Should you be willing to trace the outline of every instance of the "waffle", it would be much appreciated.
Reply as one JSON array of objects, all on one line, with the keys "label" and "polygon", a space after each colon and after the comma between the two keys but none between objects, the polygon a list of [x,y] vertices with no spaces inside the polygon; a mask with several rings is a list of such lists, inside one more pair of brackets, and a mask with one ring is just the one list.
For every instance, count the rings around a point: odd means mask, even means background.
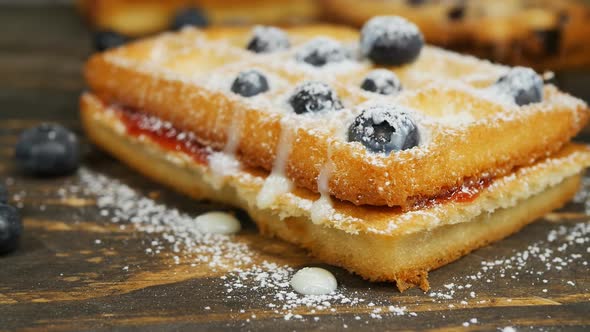
[{"label": "waffle", "polygon": [[163,1],[155,0],[78,0],[77,4],[80,11],[95,28],[102,30],[113,30],[128,36],[140,36],[157,32],[168,30],[175,15],[182,9],[194,7],[202,10],[210,23],[215,25],[222,24],[289,24],[307,22],[319,16],[319,6],[312,0],[300,0],[296,1],[284,0],[170,0]]},{"label": "waffle", "polygon": [[[364,76],[377,67],[372,62],[355,58],[316,67],[294,60],[320,35],[322,43],[339,42],[354,53],[358,51],[359,32],[352,29],[326,24],[285,29],[292,43],[289,49],[267,54],[255,54],[244,49],[252,33],[251,28],[215,28],[204,30],[186,29],[178,33],[167,33],[93,56],[85,66],[85,76],[92,91],[103,101],[135,108],[158,117],[194,134],[199,142],[248,166],[286,176],[297,188],[303,188],[358,205],[385,206],[400,206],[406,210],[412,209],[428,198],[442,196],[468,182],[480,182],[508,174],[518,167],[529,165],[561,149],[588,121],[587,105],[548,84],[543,85],[543,101],[522,106],[493,89],[493,83],[511,69],[429,46],[424,47],[414,63],[389,68],[398,76],[405,89],[395,96],[382,96],[359,88]],[[346,130],[358,114],[376,103],[392,103],[408,109],[420,129],[420,144],[416,147],[388,154],[371,152],[359,142],[347,142]],[[336,112],[297,114],[287,105],[297,85],[314,80],[327,83],[340,98],[343,109]],[[255,69],[268,76],[269,91],[249,99],[229,92],[232,81],[241,71]],[[289,190],[290,183],[282,183],[284,190]],[[224,169],[227,163],[221,161],[219,169]],[[283,181],[278,175],[270,180]]]},{"label": "waffle", "polygon": [[[289,192],[280,193],[272,204],[264,208],[259,207],[258,200],[270,175],[259,168],[242,167],[228,174],[225,181],[219,186],[216,169],[207,160],[207,156],[216,152],[194,141],[191,135],[153,116],[114,104],[107,104],[95,95],[85,94],[81,99],[81,119],[89,138],[98,145],[143,174],[198,199],[209,199],[231,204],[246,210],[264,234],[278,237],[301,246],[328,263],[341,266],[371,281],[394,281],[401,291],[415,285],[428,290],[428,272],[457,259],[475,249],[515,232],[542,215],[561,206],[575,194],[580,181],[580,172],[590,164],[590,148],[570,143],[553,155],[501,177],[476,190],[463,188],[462,193],[472,190],[469,201],[456,196],[446,200],[433,201],[417,210],[405,212],[396,207],[380,207],[358,206],[348,202],[333,200],[332,204],[325,204],[322,196],[306,189],[296,188]],[[317,219],[318,211],[325,218]],[[138,123],[150,124],[137,127]]]},{"label": "waffle", "polygon": [[552,70],[590,65],[590,45],[586,42],[590,27],[587,22],[590,15],[590,8],[581,1],[555,1],[547,0],[535,1],[513,0],[489,1],[484,0],[464,1],[460,0],[444,1],[412,1],[392,0],[388,1],[320,0],[328,15],[339,21],[359,26],[375,15],[400,15],[414,21],[424,33],[427,40],[431,43],[503,63],[530,66],[540,69],[548,69]]}]

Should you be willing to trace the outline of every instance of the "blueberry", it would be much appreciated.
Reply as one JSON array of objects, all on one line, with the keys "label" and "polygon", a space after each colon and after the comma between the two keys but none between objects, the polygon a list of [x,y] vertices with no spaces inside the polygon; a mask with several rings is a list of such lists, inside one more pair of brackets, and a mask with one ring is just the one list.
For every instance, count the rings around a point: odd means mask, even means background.
[{"label": "blueberry", "polygon": [[413,6],[419,6],[425,3],[427,1],[425,0],[407,0],[408,5]]},{"label": "blueberry", "polygon": [[181,29],[186,26],[204,27],[208,25],[208,20],[206,16],[203,11],[199,9],[194,7],[190,7],[178,11],[172,20],[171,29],[176,31]]},{"label": "blueberry", "polygon": [[340,42],[326,37],[317,37],[306,43],[296,52],[295,56],[297,61],[304,62],[314,66],[323,66],[329,63],[342,62],[350,57],[348,52]]},{"label": "blueberry", "polygon": [[288,49],[290,46],[290,42],[287,34],[282,30],[278,28],[265,26],[256,26],[253,31],[253,35],[247,46],[247,49],[256,53],[269,53],[277,51],[282,50]]},{"label": "blueberry", "polygon": [[93,38],[94,46],[97,51],[104,51],[111,48],[115,48],[123,45],[130,41],[130,38],[114,31],[108,30],[100,31],[94,32]]},{"label": "blueberry", "polygon": [[231,91],[242,96],[247,97],[251,97],[269,90],[269,86],[267,80],[264,75],[259,72],[255,70],[249,70],[247,71],[240,72],[232,84]]},{"label": "blueberry", "polygon": [[459,5],[450,9],[447,15],[450,21],[459,21],[464,18],[466,10],[465,6],[463,5]]},{"label": "blueberry", "polygon": [[495,82],[494,86],[499,92],[513,97],[516,104],[521,106],[533,103],[541,102],[543,98],[543,80],[533,69],[522,67],[514,67]]},{"label": "blueberry", "polygon": [[0,185],[0,204],[7,204],[8,200],[8,192],[5,186],[1,184]]},{"label": "blueberry", "polygon": [[384,95],[389,95],[396,94],[402,90],[402,86],[399,80],[396,75],[392,71],[384,69],[377,69],[370,72],[366,77],[362,83],[360,87],[364,90]]},{"label": "blueberry", "polygon": [[4,204],[0,204],[0,255],[14,251],[18,246],[22,231],[22,222],[17,210],[12,206]]},{"label": "blueberry", "polygon": [[419,135],[417,126],[407,110],[399,106],[393,105],[375,105],[367,108],[358,116],[355,119],[348,131],[348,141],[353,142],[360,142],[371,151],[376,152],[386,153],[408,149],[417,146],[419,142]]},{"label": "blueberry", "polygon": [[31,174],[44,176],[63,175],[72,173],[79,167],[80,157],[79,141],[75,134],[60,125],[54,124],[41,124],[41,125],[27,130],[22,133],[16,145],[16,161],[24,171]]},{"label": "blueberry", "polygon": [[413,62],[419,56],[425,40],[417,26],[403,18],[395,16],[380,16],[371,19],[364,25],[361,31],[360,47],[362,55],[367,57],[372,60],[375,64],[397,66]]},{"label": "blueberry", "polygon": [[289,102],[296,114],[301,114],[311,112],[317,112],[325,110],[338,110],[344,108],[336,93],[325,83],[314,81],[309,81],[298,86],[295,90],[294,94],[290,97]]}]

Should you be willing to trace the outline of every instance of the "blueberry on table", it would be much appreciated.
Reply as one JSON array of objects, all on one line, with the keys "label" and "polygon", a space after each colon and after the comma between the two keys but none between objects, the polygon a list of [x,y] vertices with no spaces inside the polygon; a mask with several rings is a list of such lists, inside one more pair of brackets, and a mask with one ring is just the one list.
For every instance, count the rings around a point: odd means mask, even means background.
[{"label": "blueberry on table", "polygon": [[177,12],[172,21],[171,28],[173,30],[179,30],[187,26],[204,27],[208,25],[208,20],[206,16],[203,11],[198,8],[192,7],[188,8],[185,8]]},{"label": "blueberry on table", "polygon": [[388,153],[392,151],[397,151],[409,149],[418,145],[419,141],[419,135],[417,126],[407,110],[397,105],[375,105],[364,109],[360,115],[355,118],[348,131],[348,142],[360,142],[368,149],[373,152]]},{"label": "blueberry on table", "polygon": [[302,84],[297,87],[293,95],[289,98],[289,102],[296,114],[301,114],[311,112],[317,112],[327,110],[338,110],[344,108],[336,93],[332,89],[331,87],[324,83],[315,81],[310,81]]},{"label": "blueberry on table", "polygon": [[93,38],[94,44],[94,48],[98,51],[104,51],[111,48],[115,48],[123,45],[130,41],[130,38],[114,31],[108,30],[103,31],[98,31],[94,32]]},{"label": "blueberry on table", "polygon": [[71,174],[78,169],[80,161],[80,151],[78,137],[72,132],[60,125],[45,123],[33,128],[28,129],[21,134],[16,146],[15,157],[18,165],[26,172],[30,174],[42,176],[55,176]]},{"label": "blueberry on table", "polygon": [[232,84],[231,91],[242,96],[247,97],[251,97],[269,90],[268,82],[265,76],[259,72],[255,70],[250,70],[246,71],[240,72]]},{"label": "blueberry on table", "polygon": [[320,67],[330,63],[334,63],[343,61],[349,58],[349,53],[341,43],[330,38],[324,37],[317,37],[305,44],[296,52],[295,57],[297,61],[304,62],[313,66]]},{"label": "blueberry on table", "polygon": [[22,231],[22,222],[18,211],[12,206],[4,204],[0,204],[0,255],[14,251],[18,246]]},{"label": "blueberry on table", "polygon": [[360,46],[362,55],[368,57],[374,64],[397,66],[413,62],[419,55],[424,44],[424,39],[422,34],[416,25],[403,18],[395,16],[379,16],[371,19],[364,25],[361,31]]},{"label": "blueberry on table", "polygon": [[522,67],[514,67],[496,81],[494,85],[495,89],[501,93],[511,96],[517,105],[521,106],[533,103],[541,102],[543,99],[543,80],[533,69]]},{"label": "blueberry on table", "polygon": [[391,95],[396,94],[402,90],[402,86],[397,76],[392,71],[384,69],[377,69],[370,72],[362,82],[361,87],[364,90],[384,95]]},{"label": "blueberry on table", "polygon": [[282,30],[276,27],[262,26],[258,26],[253,29],[253,35],[248,43],[247,48],[249,50],[256,53],[269,53],[287,49],[290,47],[290,42],[287,34]]},{"label": "blueberry on table", "polygon": [[1,184],[0,185],[0,204],[7,204],[8,200],[8,192],[5,186]]}]

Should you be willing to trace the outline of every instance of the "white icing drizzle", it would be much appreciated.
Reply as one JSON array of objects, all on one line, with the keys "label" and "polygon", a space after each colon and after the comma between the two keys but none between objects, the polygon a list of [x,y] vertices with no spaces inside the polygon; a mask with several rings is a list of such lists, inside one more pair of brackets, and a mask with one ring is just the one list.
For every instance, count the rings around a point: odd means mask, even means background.
[{"label": "white icing drizzle", "polygon": [[236,174],[240,170],[241,166],[240,162],[236,159],[236,153],[238,148],[241,135],[243,119],[243,112],[234,110],[231,122],[227,132],[227,141],[223,151],[212,153],[208,158],[211,174],[211,185],[217,190],[221,189],[228,175]]},{"label": "white icing drizzle", "polygon": [[291,287],[297,292],[304,295],[327,295],[337,290],[337,281],[333,274],[325,269],[314,267],[305,267],[294,274],[290,281]]},{"label": "white icing drizzle", "polygon": [[234,110],[231,124],[228,130],[227,137],[227,141],[225,146],[224,151],[229,154],[235,154],[239,145],[239,141],[241,136],[241,132],[243,120],[243,112],[235,112]]},{"label": "white icing drizzle", "polygon": [[331,143],[328,144],[327,160],[322,167],[318,176],[317,183],[318,190],[320,194],[320,198],[318,200],[314,201],[311,207],[311,219],[314,224],[321,224],[329,220],[333,214],[334,210],[330,196],[329,187],[329,180],[332,174],[334,167],[334,165],[331,159]]},{"label": "white icing drizzle", "polygon": [[291,150],[294,133],[294,129],[287,124],[288,117],[284,117],[281,122],[281,131],[277,148],[275,160],[271,174],[267,177],[260,191],[257,196],[257,206],[262,209],[271,207],[276,201],[278,196],[290,192],[293,187],[293,182],[286,177],[286,166]]},{"label": "white icing drizzle", "polygon": [[195,222],[199,230],[204,233],[219,234],[235,234],[241,230],[241,225],[238,219],[234,216],[228,213],[224,212],[209,212],[199,216],[195,218]]},{"label": "white icing drizzle", "polygon": [[214,189],[219,190],[225,183],[228,176],[235,174],[240,170],[241,164],[236,158],[234,153],[218,152],[211,153],[208,158],[209,168],[211,172],[211,176],[209,180],[210,183]]}]

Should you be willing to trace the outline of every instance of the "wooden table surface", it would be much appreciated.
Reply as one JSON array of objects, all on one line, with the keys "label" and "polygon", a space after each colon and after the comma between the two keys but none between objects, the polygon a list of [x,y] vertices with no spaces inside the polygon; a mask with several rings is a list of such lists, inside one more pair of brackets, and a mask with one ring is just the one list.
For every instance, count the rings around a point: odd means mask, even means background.
[{"label": "wooden table surface", "polygon": [[[277,303],[273,289],[252,290],[253,282],[230,293],[223,271],[212,272],[206,264],[174,263],[175,254],[166,246],[159,255],[145,253],[152,241],[160,236],[112,223],[103,208],[97,207],[97,195],[72,191],[77,185],[87,186],[80,174],[66,178],[48,179],[27,178],[17,171],[12,161],[13,147],[21,130],[43,121],[59,122],[81,133],[77,113],[77,99],[84,86],[79,70],[91,49],[87,33],[72,9],[65,7],[5,7],[0,8],[0,181],[5,181],[13,195],[13,203],[22,207],[25,231],[20,251],[0,258],[0,330],[211,330],[341,330],[345,328],[371,330],[495,330],[511,326],[518,330],[590,330],[590,280],[588,263],[590,254],[590,226],[582,203],[572,203],[515,235],[431,273],[430,280],[433,289],[426,294],[416,288],[401,294],[390,284],[371,284],[338,268],[328,267],[337,277],[342,297],[355,297],[365,300],[357,304],[332,302],[329,308],[312,313],[310,308],[300,306],[289,310],[269,307],[269,303]],[[230,209],[224,206],[191,201],[141,177],[91,146],[84,140],[84,174],[103,175],[122,181],[139,193],[192,216],[213,209]],[[279,241],[261,238],[247,217],[238,212],[245,230],[231,241],[246,244],[256,262],[263,261],[297,267],[319,264],[300,250]],[[401,313],[389,312],[390,308],[407,307]],[[302,315],[293,318],[288,313]]]}]

